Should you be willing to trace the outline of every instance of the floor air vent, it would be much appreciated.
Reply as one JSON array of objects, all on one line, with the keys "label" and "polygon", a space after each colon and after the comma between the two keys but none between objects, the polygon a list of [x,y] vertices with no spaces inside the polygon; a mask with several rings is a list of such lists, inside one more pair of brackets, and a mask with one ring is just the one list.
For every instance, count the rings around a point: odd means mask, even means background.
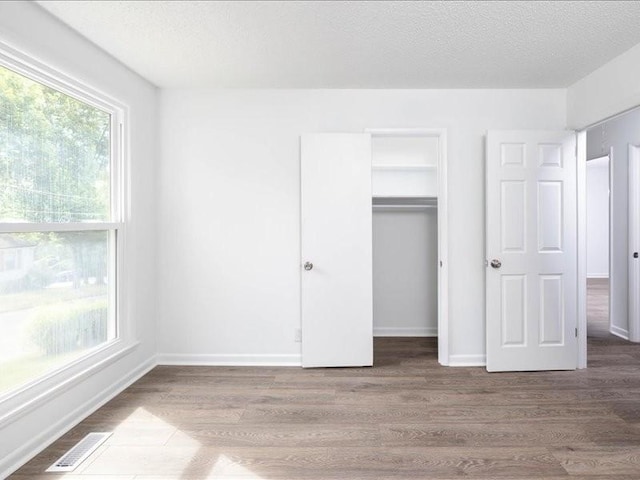
[{"label": "floor air vent", "polygon": [[93,432],[88,434],[79,442],[61,457],[51,466],[45,472],[67,472],[72,471],[76,468],[100,446],[112,434],[109,432]]}]

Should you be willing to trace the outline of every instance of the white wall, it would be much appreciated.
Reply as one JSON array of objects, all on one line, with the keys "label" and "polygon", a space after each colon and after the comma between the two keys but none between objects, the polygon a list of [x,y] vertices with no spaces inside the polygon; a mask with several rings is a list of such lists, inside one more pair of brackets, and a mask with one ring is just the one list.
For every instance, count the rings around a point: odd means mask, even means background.
[{"label": "white wall", "polygon": [[438,320],[437,312],[438,248],[437,212],[436,208],[416,210],[373,210],[373,314],[374,336],[436,336]]},{"label": "white wall", "polygon": [[[25,405],[21,415],[8,417],[0,421],[0,478],[26,460],[74,423],[80,420],[109,396],[145,371],[154,361],[156,350],[155,322],[156,318],[155,219],[155,171],[157,156],[157,137],[156,122],[157,90],[90,43],[52,17],[33,2],[0,2],[0,41],[74,77],[128,105],[130,109],[130,126],[131,136],[130,209],[128,213],[125,276],[130,288],[128,294],[128,318],[133,322],[139,344],[128,353],[115,360],[106,362],[101,368],[67,385],[54,396],[46,396],[32,404]],[[7,414],[8,403],[2,403],[0,407],[0,418]]]},{"label": "white wall", "polygon": [[300,344],[294,342],[294,330],[300,326],[299,134],[306,132],[359,132],[366,128],[403,127],[448,128],[449,184],[450,331],[452,360],[478,361],[484,359],[485,345],[484,314],[484,136],[487,129],[564,129],[566,116],[565,90],[168,90],[161,93],[161,149],[159,245],[160,362],[299,361]]},{"label": "white wall", "polygon": [[567,123],[569,128],[581,129],[619,113],[640,105],[640,54],[640,43],[607,63],[569,87],[567,91]]},{"label": "white wall", "polygon": [[610,309],[612,332],[624,337],[628,335],[628,265],[629,258],[628,243],[628,148],[629,144],[640,144],[640,110],[637,109],[614,118],[587,131],[587,158],[591,159],[607,155],[611,150],[611,173],[612,179],[610,196],[612,204],[611,227],[612,234],[610,276],[611,292]]},{"label": "white wall", "polygon": [[598,158],[587,162],[586,178],[587,210],[587,277],[592,278],[608,278],[609,273],[609,157]]}]

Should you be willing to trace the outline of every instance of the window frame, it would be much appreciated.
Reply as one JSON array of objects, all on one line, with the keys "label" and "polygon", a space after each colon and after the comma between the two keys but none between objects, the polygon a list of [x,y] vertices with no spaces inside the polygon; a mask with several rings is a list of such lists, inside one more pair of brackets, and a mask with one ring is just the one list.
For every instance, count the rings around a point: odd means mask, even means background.
[{"label": "window frame", "polygon": [[92,349],[76,359],[35,378],[0,395],[0,428],[47,401],[50,397],[62,393],[97,371],[106,367],[134,349],[139,343],[135,338],[133,326],[129,319],[128,311],[125,261],[127,226],[130,215],[129,199],[130,195],[128,129],[129,109],[125,104],[73,77],[28,55],[0,41],[0,66],[8,69],[102,111],[110,115],[110,222],[30,223],[0,223],[0,233],[91,231],[108,231],[110,236],[109,267],[109,306],[115,317],[115,322],[110,322],[110,328],[115,328],[114,338]]}]

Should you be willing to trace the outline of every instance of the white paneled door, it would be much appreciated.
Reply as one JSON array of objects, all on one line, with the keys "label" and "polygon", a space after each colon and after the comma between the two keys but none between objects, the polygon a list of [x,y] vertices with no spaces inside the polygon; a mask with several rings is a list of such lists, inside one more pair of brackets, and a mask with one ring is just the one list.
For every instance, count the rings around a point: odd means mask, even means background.
[{"label": "white paneled door", "polygon": [[629,250],[629,272],[628,276],[629,284],[629,340],[633,342],[640,342],[640,223],[640,146],[634,145],[629,145],[629,205],[628,216]]},{"label": "white paneled door", "polygon": [[577,257],[576,138],[574,132],[492,131],[487,134],[486,197],[486,315],[487,371],[575,370],[577,364]]},{"label": "white paneled door", "polygon": [[310,134],[301,136],[301,301],[302,323],[302,367],[320,367],[369,366],[373,365],[372,247],[371,138],[369,134]]}]

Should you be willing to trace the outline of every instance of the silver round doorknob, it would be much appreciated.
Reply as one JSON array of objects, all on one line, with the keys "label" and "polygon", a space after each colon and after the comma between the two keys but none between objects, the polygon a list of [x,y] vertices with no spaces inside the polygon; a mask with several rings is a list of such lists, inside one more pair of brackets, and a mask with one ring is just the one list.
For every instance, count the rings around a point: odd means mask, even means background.
[{"label": "silver round doorknob", "polygon": [[309,271],[313,269],[313,264],[310,262],[306,262],[304,265],[304,269],[307,271]]},{"label": "silver round doorknob", "polygon": [[502,265],[500,261],[496,259],[493,259],[490,264],[494,269],[499,269],[501,266]]}]

